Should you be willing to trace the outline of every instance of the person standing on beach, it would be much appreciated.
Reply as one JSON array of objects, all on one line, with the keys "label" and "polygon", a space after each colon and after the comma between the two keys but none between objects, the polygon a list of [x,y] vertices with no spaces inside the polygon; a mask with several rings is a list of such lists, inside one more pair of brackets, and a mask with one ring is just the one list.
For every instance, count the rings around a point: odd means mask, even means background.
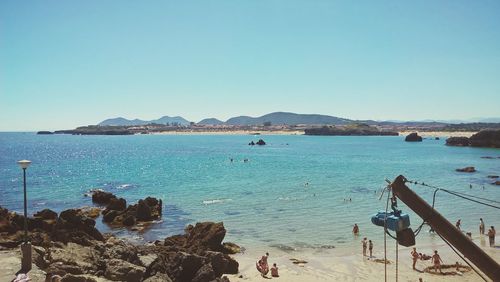
[{"label": "person standing on beach", "polygon": [[436,251],[435,249],[434,254],[432,257],[435,271],[436,273],[438,268],[441,274],[442,273],[441,266],[442,260],[439,255],[437,249]]},{"label": "person standing on beach", "polygon": [[262,256],[261,260],[262,264],[263,265],[265,269],[269,269],[268,262],[269,253],[267,251],[266,254]]},{"label": "person standing on beach", "polygon": [[372,240],[369,240],[369,247],[370,259],[372,256],[373,244]]},{"label": "person standing on beach", "polygon": [[362,242],[363,254],[363,256],[366,256],[367,246],[367,239],[366,237],[360,242]]},{"label": "person standing on beach", "polygon": [[480,235],[484,235],[485,231],[485,227],[484,222],[482,218],[480,218],[480,220],[479,231]]},{"label": "person standing on beach", "polygon": [[416,268],[416,263],[419,258],[419,254],[416,249],[415,246],[411,252],[412,260],[413,262],[412,265],[414,271]]},{"label": "person standing on beach", "polygon": [[357,224],[355,223],[352,231],[354,235],[358,235],[359,233],[359,228]]},{"label": "person standing on beach", "polygon": [[459,219],[456,223],[456,228],[459,230],[461,230],[460,225],[461,227],[461,219]]},{"label": "person standing on beach", "polygon": [[496,230],[495,231],[494,226],[490,226],[492,227],[488,230],[488,234],[490,247],[494,247],[495,246],[495,242]]}]

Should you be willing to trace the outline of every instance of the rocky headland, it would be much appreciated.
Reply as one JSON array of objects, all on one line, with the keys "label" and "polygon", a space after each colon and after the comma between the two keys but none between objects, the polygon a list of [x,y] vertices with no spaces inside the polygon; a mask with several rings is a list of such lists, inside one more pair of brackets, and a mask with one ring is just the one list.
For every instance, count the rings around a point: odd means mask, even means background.
[{"label": "rocky headland", "polygon": [[305,135],[315,135],[338,136],[398,136],[399,132],[381,130],[376,127],[365,124],[351,124],[344,126],[326,126],[314,128],[309,128],[305,129]]},{"label": "rocky headland", "polygon": [[446,140],[446,145],[451,146],[460,146],[483,147],[496,148],[500,148],[500,129],[493,130],[483,130],[473,135],[469,138],[465,137],[451,137]]},{"label": "rocky headland", "polygon": [[[105,206],[105,208],[85,208],[64,210],[60,213],[47,209],[41,211],[28,218],[28,227],[30,240],[33,246],[33,262],[39,268],[46,272],[48,277],[57,276],[61,277],[61,281],[169,281],[177,282],[194,281],[230,281],[224,274],[238,274],[239,263],[228,255],[241,251],[238,245],[231,243],[223,243],[226,232],[223,223],[204,222],[186,226],[184,234],[168,237],[163,240],[142,244],[135,244],[111,234],[103,234],[95,227],[96,221],[91,217],[98,217],[102,209],[103,220],[116,228],[130,227],[140,222],[148,222],[162,217],[161,200],[149,197],[133,205],[127,206],[125,200],[103,191],[95,191],[92,196],[93,202]],[[17,248],[23,241],[24,216],[0,207],[0,248]]]}]

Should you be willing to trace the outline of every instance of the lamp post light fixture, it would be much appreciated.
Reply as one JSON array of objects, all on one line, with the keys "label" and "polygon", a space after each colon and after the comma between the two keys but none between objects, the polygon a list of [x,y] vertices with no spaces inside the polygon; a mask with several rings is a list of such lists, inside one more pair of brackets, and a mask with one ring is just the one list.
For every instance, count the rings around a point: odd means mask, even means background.
[{"label": "lamp post light fixture", "polygon": [[27,200],[26,177],[26,170],[32,162],[28,160],[21,160],[17,162],[23,171],[23,176],[24,198],[24,242],[21,246],[22,256],[22,265],[21,269],[26,272],[30,271],[32,266],[32,250],[31,245],[28,240],[28,236],[27,205]]}]

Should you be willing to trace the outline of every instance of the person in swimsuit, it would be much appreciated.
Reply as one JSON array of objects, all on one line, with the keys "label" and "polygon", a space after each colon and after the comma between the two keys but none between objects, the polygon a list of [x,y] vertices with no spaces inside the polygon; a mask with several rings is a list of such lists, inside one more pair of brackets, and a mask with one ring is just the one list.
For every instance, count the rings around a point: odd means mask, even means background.
[{"label": "person in swimsuit", "polygon": [[437,250],[435,250],[433,255],[432,258],[434,266],[435,271],[436,273],[438,268],[441,274],[442,273],[441,266],[442,260],[439,255]]},{"label": "person in swimsuit", "polygon": [[373,244],[372,240],[369,240],[369,247],[370,259],[372,257],[373,245]]},{"label": "person in swimsuit", "polygon": [[487,236],[488,235],[490,247],[494,247],[495,245],[495,241],[496,231],[494,227],[495,226],[491,226],[491,227],[488,231],[488,232]]},{"label": "person in swimsuit", "polygon": [[367,239],[366,237],[360,242],[362,242],[363,256],[366,256],[367,246]]},{"label": "person in swimsuit", "polygon": [[413,263],[412,264],[413,270],[417,269],[416,268],[416,263],[420,256],[415,247],[414,247],[412,251],[411,250],[411,255]]},{"label": "person in swimsuit", "polygon": [[354,224],[353,230],[352,231],[354,235],[358,235],[359,233],[359,228],[357,224]]},{"label": "person in swimsuit", "polygon": [[485,233],[485,227],[484,222],[482,218],[480,218],[480,220],[479,231],[480,235],[484,235]]}]

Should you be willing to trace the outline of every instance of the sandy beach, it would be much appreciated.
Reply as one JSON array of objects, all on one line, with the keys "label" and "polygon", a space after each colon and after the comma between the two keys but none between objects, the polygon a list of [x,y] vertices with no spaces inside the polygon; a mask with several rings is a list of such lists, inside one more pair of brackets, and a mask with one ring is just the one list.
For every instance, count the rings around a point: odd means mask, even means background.
[{"label": "sandy beach", "polygon": [[262,131],[256,130],[258,131],[238,130],[229,130],[225,131],[166,131],[151,133],[153,135],[304,135],[304,130],[289,131],[281,130],[283,131],[278,130],[274,131]]},{"label": "sandy beach", "polygon": [[[270,252],[269,261],[270,265],[277,263],[279,270],[280,278],[273,278],[268,274],[269,279],[277,281],[303,282],[322,281],[384,281],[384,263],[374,261],[379,258],[382,262],[384,258],[383,246],[377,246],[372,259],[362,257],[360,244],[359,250],[339,250],[335,249],[322,251],[298,252],[285,252],[274,249],[270,250],[258,249],[247,250],[244,254],[235,255],[236,260],[240,263],[240,274],[228,276],[231,281],[267,281],[256,270],[255,263],[266,251]],[[425,268],[432,265],[430,260],[424,261],[419,260],[416,265],[417,271],[412,270],[410,253],[412,248],[399,246],[398,281],[417,281],[421,278],[425,281],[484,281],[473,271],[466,272],[461,275],[441,275],[421,272]],[[457,261],[461,264],[466,264],[442,241],[434,243],[422,241],[426,243],[416,245],[418,251],[430,255],[434,249],[438,250],[445,264],[453,264]],[[396,271],[396,257],[394,241],[388,238],[387,245],[387,259],[391,262],[387,266],[387,273],[388,281],[395,281]],[[477,237],[473,240],[480,245],[485,252],[497,261],[500,261],[500,248],[490,248],[487,244],[487,237],[481,238]],[[292,259],[305,260],[306,264],[293,264]]]},{"label": "sandy beach", "polygon": [[405,136],[411,133],[416,132],[421,136],[424,137],[469,137],[478,132],[462,132],[436,131],[402,131],[398,133],[401,136]]}]

